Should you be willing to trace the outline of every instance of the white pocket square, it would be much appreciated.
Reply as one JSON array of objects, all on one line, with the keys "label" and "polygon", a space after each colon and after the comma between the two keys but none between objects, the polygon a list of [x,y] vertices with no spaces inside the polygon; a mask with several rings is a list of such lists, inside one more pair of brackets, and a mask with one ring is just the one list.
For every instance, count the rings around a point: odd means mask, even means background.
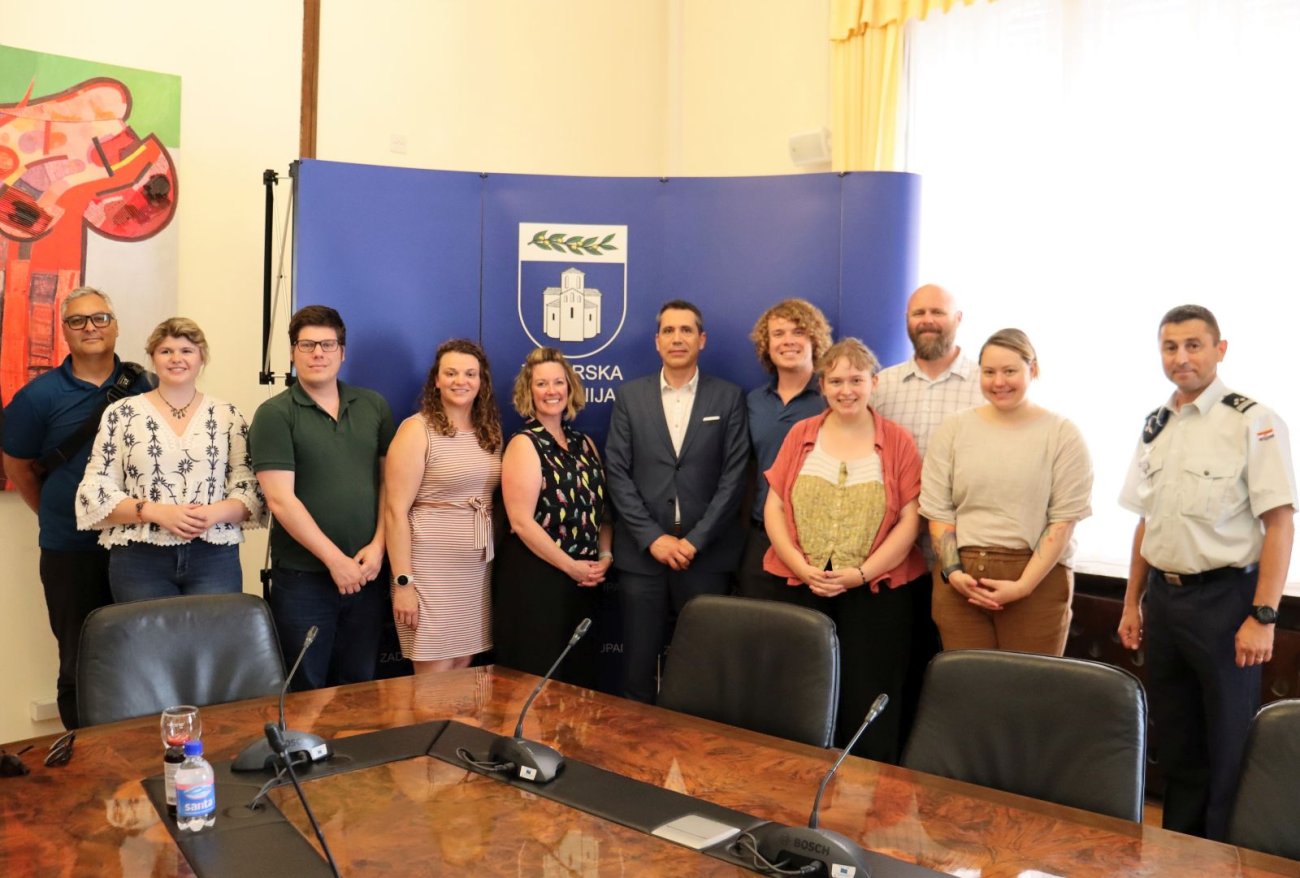
[{"label": "white pocket square", "polygon": [[711,416],[706,416],[702,418],[703,422],[717,421],[721,419],[719,415],[713,415]]}]

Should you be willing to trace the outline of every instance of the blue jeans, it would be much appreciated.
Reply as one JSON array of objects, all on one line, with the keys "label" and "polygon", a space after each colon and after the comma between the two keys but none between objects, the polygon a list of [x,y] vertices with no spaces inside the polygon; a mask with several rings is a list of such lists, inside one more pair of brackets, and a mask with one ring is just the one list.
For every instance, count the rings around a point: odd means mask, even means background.
[{"label": "blue jeans", "polygon": [[383,626],[390,612],[387,597],[388,574],[386,566],[376,579],[351,596],[341,594],[328,572],[299,571],[276,566],[272,571],[268,602],[272,611],[287,673],[290,669],[304,642],[308,630],[314,625],[320,629],[316,639],[303,660],[290,686],[295,691],[373,680],[376,674]]},{"label": "blue jeans", "polygon": [[188,543],[172,546],[159,546],[137,542],[111,547],[109,555],[109,582],[115,602],[201,594],[238,593],[243,589],[238,545],[218,546],[197,538]]}]

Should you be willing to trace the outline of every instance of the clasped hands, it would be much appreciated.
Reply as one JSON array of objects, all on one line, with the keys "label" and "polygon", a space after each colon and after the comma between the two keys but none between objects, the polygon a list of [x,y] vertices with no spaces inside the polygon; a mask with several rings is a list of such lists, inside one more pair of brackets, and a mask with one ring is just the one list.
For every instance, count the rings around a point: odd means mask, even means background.
[{"label": "clasped hands", "polygon": [[368,544],[353,556],[349,557],[341,552],[336,559],[327,565],[332,578],[340,593],[345,595],[359,592],[364,585],[375,580],[381,570],[384,557],[384,548],[382,542]]},{"label": "clasped hands", "polygon": [[[141,508],[141,518],[152,523],[185,540],[192,540],[222,520],[212,505],[194,503],[184,504],[155,503],[151,502]],[[144,517],[147,510],[148,518]]]},{"label": "clasped hands", "polygon": [[650,545],[649,550],[655,560],[677,571],[687,570],[696,555],[696,549],[687,539],[664,534],[658,538]]},{"label": "clasped hands", "polygon": [[955,571],[948,576],[948,583],[956,591],[967,599],[969,603],[980,608],[992,611],[1002,610],[1006,605],[1027,596],[1033,589],[1018,580],[1006,580],[974,577],[963,571]]},{"label": "clasped hands", "polygon": [[798,571],[799,577],[809,588],[812,593],[820,597],[835,597],[843,594],[850,589],[859,587],[865,584],[866,578],[859,567],[820,569],[810,564],[805,564],[802,570]]},{"label": "clasped hands", "polygon": [[570,559],[569,577],[580,587],[595,587],[604,581],[609,568],[612,564],[612,558],[608,557],[599,560],[579,559]]}]

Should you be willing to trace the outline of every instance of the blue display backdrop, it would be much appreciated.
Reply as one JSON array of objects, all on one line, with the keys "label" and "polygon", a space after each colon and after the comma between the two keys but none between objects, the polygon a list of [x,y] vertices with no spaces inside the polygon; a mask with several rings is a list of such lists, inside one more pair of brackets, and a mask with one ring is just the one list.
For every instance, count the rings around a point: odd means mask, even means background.
[{"label": "blue display backdrop", "polygon": [[298,167],[294,259],[294,305],[326,304],[339,310],[348,328],[343,380],[377,389],[388,399],[398,420],[414,410],[435,349],[446,337],[479,337],[481,302],[480,294],[482,181],[476,174],[417,170],[303,160]]},{"label": "blue display backdrop", "polygon": [[[890,172],[737,178],[606,178],[475,174],[386,168],[304,160],[299,166],[295,245],[295,302],[338,307],[349,327],[344,379],[384,392],[399,418],[411,412],[438,343],[457,334],[480,340],[490,356],[498,398],[507,409],[512,381],[526,353],[537,344],[555,345],[569,356],[587,384],[588,405],[577,425],[602,441],[618,383],[659,368],[653,342],[656,311],[666,299],[687,298],[703,310],[707,340],[701,368],[750,388],[765,380],[748,336],[760,312],[782,298],[803,297],[823,308],[838,335],[858,335],[889,365],[908,356],[903,303],[915,284],[919,178]],[[506,411],[507,432],[519,421]]]}]

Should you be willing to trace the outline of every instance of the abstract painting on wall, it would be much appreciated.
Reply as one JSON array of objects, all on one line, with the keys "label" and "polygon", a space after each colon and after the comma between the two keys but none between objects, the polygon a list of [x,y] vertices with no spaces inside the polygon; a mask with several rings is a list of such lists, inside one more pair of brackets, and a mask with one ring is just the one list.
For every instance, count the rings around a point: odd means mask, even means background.
[{"label": "abstract painting on wall", "polygon": [[99,287],[113,298],[120,325],[119,355],[128,360],[140,360],[145,333],[159,320],[174,313],[177,266],[175,214],[179,192],[176,159],[179,149],[181,87],[177,76],[0,46],[0,323],[0,399],[5,405],[27,381],[60,364],[67,353],[59,322],[59,306],[69,291],[83,285]]}]

